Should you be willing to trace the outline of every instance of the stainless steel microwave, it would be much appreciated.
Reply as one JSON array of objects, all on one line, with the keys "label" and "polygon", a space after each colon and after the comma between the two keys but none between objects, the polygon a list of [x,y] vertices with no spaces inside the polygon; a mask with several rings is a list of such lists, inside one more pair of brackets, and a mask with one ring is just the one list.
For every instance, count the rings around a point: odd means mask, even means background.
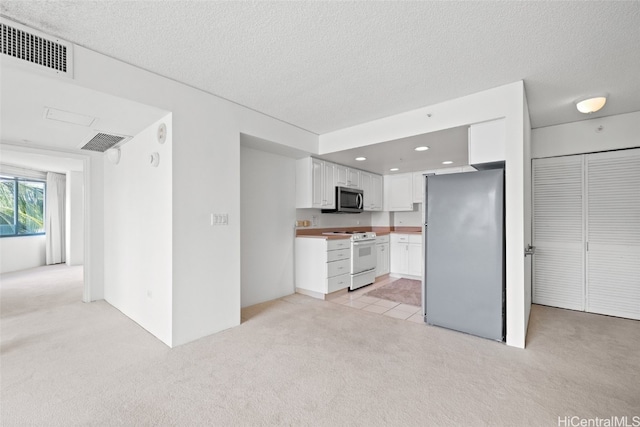
[{"label": "stainless steel microwave", "polygon": [[335,190],[335,209],[322,209],[322,213],[361,213],[363,210],[363,190],[338,186]]}]

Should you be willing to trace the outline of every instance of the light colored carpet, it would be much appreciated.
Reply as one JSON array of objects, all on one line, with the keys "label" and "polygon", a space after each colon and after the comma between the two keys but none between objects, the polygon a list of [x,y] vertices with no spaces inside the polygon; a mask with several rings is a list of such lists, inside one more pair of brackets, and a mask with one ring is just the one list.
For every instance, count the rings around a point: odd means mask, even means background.
[{"label": "light colored carpet", "polygon": [[379,298],[405,304],[416,306],[421,306],[422,285],[420,281],[402,278],[379,287],[365,294],[367,296]]},{"label": "light colored carpet", "polygon": [[243,325],[171,350],[107,303],[81,303],[80,270],[57,267],[2,275],[1,385],[2,425],[291,425],[441,426],[446,425],[558,425],[558,416],[602,417],[640,415],[640,322],[537,306],[533,307],[527,350],[514,349],[499,343],[435,327],[398,320],[299,295],[243,309]]}]

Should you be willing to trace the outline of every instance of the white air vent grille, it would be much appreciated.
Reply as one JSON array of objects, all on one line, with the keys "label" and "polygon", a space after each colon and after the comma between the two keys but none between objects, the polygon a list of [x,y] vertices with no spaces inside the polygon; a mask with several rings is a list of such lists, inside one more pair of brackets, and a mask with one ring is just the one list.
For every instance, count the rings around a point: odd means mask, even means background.
[{"label": "white air vent grille", "polygon": [[126,137],[122,136],[115,135],[103,133],[98,133],[80,149],[99,152],[104,152],[126,139]]},{"label": "white air vent grille", "polygon": [[73,47],[70,43],[56,39],[15,23],[3,19],[0,23],[0,52],[4,55],[38,66],[38,68],[45,69],[60,74],[70,76],[72,75],[72,51]]}]

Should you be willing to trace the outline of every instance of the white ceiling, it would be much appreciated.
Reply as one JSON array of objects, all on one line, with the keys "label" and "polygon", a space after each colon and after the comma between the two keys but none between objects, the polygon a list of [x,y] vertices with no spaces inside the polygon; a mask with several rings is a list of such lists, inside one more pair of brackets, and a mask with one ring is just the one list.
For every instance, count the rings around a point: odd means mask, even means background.
[{"label": "white ceiling", "polygon": [[[53,79],[46,75],[20,72],[19,68],[3,67],[0,79],[2,89],[0,138],[3,142],[20,143],[32,146],[43,146],[61,149],[77,149],[95,135],[98,131],[129,136],[134,136],[151,124],[165,116],[167,112],[159,109],[77,86],[58,78]],[[88,127],[44,118],[44,111],[47,107],[94,117],[94,123]]]},{"label": "white ceiling", "polygon": [[5,16],[64,39],[231,100],[319,134],[459,97],[519,80],[524,80],[534,128],[584,119],[571,104],[575,98],[593,93],[608,92],[611,96],[605,108],[591,118],[640,110],[640,54],[640,2],[526,2],[279,2],[124,1],[6,2],[0,4],[0,12]]},{"label": "white ceiling", "polygon": [[83,161],[76,158],[60,157],[35,153],[31,153],[13,150],[9,147],[4,146],[0,151],[0,156],[2,163],[40,171],[47,172],[52,172],[65,173],[71,171],[83,171]]},{"label": "white ceiling", "polygon": [[[468,126],[467,126],[404,138],[396,140],[328,154],[320,157],[326,160],[380,174],[385,175],[396,173],[411,172],[428,170],[467,165],[468,161]],[[415,147],[426,146],[430,148],[426,151],[416,152]],[[356,161],[355,157],[365,157],[366,161]],[[450,165],[443,165],[441,161],[452,161]],[[397,172],[391,172],[390,168],[399,168]]]}]

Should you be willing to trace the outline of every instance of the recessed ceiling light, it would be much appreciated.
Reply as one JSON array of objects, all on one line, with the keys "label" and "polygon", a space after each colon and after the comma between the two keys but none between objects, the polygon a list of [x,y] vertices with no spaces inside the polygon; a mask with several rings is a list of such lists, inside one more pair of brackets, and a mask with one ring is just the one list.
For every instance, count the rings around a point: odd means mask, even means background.
[{"label": "recessed ceiling light", "polygon": [[416,151],[425,151],[429,149],[429,147],[427,146],[420,146],[413,149]]},{"label": "recessed ceiling light", "polygon": [[45,107],[44,112],[44,118],[78,125],[85,126],[91,126],[96,119],[95,117],[88,116],[80,114],[56,109],[48,107]]},{"label": "recessed ceiling light", "polygon": [[442,164],[447,165],[451,164],[454,162],[452,161],[443,161]]},{"label": "recessed ceiling light", "polygon": [[358,161],[365,161],[366,159],[366,157],[356,157],[355,160]]},{"label": "recessed ceiling light", "polygon": [[391,168],[390,171],[393,172],[394,172],[399,170],[399,168]]}]

